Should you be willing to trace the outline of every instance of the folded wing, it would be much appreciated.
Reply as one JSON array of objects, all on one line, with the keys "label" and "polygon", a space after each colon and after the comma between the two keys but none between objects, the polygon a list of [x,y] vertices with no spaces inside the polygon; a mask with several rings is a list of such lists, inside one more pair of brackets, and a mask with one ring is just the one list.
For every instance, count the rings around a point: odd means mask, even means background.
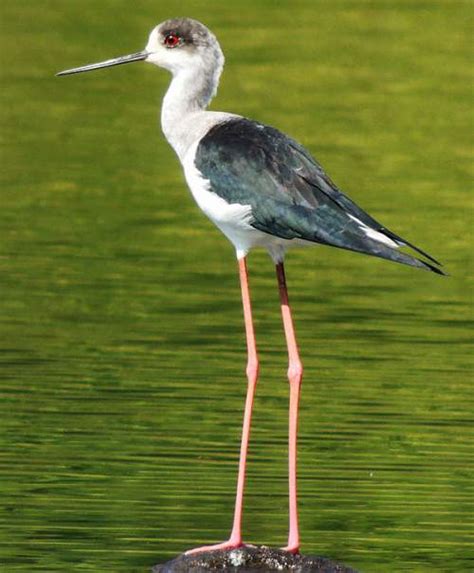
[{"label": "folded wing", "polygon": [[209,180],[212,191],[230,203],[250,205],[252,209],[252,226],[266,233],[286,239],[301,239],[368,254],[443,274],[437,267],[398,250],[398,246],[408,246],[427,258],[433,263],[439,264],[434,258],[384,227],[337,188],[314,158],[298,143],[275,129],[243,118],[236,118],[214,126],[201,141],[196,151],[195,164],[204,177]]}]

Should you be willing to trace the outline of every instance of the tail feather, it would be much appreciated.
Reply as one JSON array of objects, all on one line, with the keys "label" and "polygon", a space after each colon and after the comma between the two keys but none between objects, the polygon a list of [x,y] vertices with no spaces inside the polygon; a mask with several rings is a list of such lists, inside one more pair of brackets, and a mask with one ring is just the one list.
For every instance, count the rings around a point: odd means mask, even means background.
[{"label": "tail feather", "polygon": [[344,244],[338,241],[326,241],[318,239],[313,239],[314,241],[335,247],[385,259],[435,273],[447,277],[446,273],[429,262],[424,261],[402,251],[392,248],[374,240],[366,239],[364,245]]},{"label": "tail feather", "polygon": [[[389,252],[384,252],[378,255],[384,258],[397,262],[429,271],[433,272],[440,275],[446,276],[446,273],[437,267],[430,263],[417,258],[404,252],[388,248],[387,248]],[[414,249],[418,251],[418,249]]]},{"label": "tail feather", "polygon": [[[300,238],[308,239],[325,244],[370,255],[433,272],[440,275],[446,274],[430,262],[425,261],[398,249],[398,244],[412,246],[391,232],[389,238],[395,242],[391,245],[383,240],[385,232],[377,238],[377,232],[370,233],[377,230],[360,225],[356,219],[347,214],[337,213],[344,218],[344,225],[339,226],[333,217],[333,225],[315,224],[315,219],[321,215],[318,211],[313,211],[312,216],[305,221],[300,217],[298,228],[302,232]],[[330,220],[329,216],[321,216],[321,224]],[[419,254],[424,254],[420,249],[414,248]],[[438,264],[432,257],[427,256],[432,262]],[[304,223],[309,224],[306,229]]]},{"label": "tail feather", "polygon": [[417,258],[412,255],[399,250],[398,248],[394,248],[369,237],[366,235],[362,237],[353,235],[350,238],[343,235],[335,236],[334,235],[324,240],[315,239],[319,242],[333,246],[369,255],[414,267],[433,272],[440,275],[445,275],[447,274],[429,262]]},{"label": "tail feather", "polygon": [[[418,268],[431,271],[440,275],[446,274],[436,267],[434,259],[428,257],[433,263],[425,261],[399,250],[399,246],[405,243],[402,239],[397,236],[392,237],[373,228],[367,226],[357,218],[346,212],[330,200],[320,203],[317,208],[311,208],[301,205],[266,199],[259,202],[258,209],[253,212],[252,226],[266,233],[286,239],[299,239],[332,246],[374,256]],[[420,249],[414,249],[421,253]]]}]

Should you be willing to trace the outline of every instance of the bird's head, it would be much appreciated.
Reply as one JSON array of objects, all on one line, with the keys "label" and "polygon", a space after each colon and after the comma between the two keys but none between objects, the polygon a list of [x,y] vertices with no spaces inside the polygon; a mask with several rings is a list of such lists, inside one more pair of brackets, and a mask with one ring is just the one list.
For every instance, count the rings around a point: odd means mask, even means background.
[{"label": "bird's head", "polygon": [[146,61],[167,69],[173,73],[176,73],[183,69],[196,67],[208,62],[222,67],[224,58],[217,40],[210,30],[198,21],[187,18],[178,18],[165,21],[152,30],[145,50],[148,54]]},{"label": "bird's head", "polygon": [[139,61],[145,61],[166,69],[170,71],[175,75],[184,70],[191,70],[204,67],[213,70],[219,74],[223,67],[224,57],[216,37],[207,27],[195,20],[188,18],[176,18],[165,21],[154,28],[151,32],[145,49],[140,52],[60,72],[56,75],[68,75]]}]

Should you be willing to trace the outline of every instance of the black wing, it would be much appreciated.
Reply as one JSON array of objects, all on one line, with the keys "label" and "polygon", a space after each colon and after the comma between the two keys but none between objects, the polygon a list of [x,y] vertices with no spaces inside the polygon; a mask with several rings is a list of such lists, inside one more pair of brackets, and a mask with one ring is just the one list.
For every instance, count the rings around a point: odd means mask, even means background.
[{"label": "black wing", "polygon": [[204,177],[210,181],[211,190],[230,203],[250,204],[252,209],[252,226],[264,232],[286,239],[302,239],[377,256],[413,266],[420,267],[442,274],[440,270],[430,264],[400,251],[367,235],[360,223],[372,230],[381,233],[399,245],[408,245],[438,265],[435,259],[384,227],[340,191],[316,161],[300,144],[273,128],[242,118],[237,118],[216,125],[203,137],[196,151],[195,164]]}]

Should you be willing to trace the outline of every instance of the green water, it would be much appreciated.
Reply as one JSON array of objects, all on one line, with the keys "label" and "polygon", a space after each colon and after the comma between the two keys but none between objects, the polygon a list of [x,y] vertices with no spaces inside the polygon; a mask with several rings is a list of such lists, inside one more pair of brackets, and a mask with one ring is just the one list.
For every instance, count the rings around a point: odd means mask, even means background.
[{"label": "green water", "polygon": [[[223,540],[230,530],[245,382],[245,349],[236,266],[231,246],[197,209],[185,187],[178,162],[157,129],[157,109],[169,79],[166,73],[143,63],[70,78],[53,78],[54,71],[142,49],[150,27],[169,16],[188,15],[204,21],[218,34],[228,59],[215,109],[233,110],[279,127],[307,145],[341,187],[388,226],[442,260],[452,276],[448,279],[375,259],[321,247],[289,253],[287,271],[301,350],[306,369],[301,408],[300,473],[301,532],[304,552],[331,556],[367,573],[471,571],[473,522],[472,263],[472,133],[471,2],[415,0],[253,1],[176,1],[167,6],[151,0],[2,1],[1,88],[0,305],[1,392],[0,411],[0,571],[137,573],[194,545]],[[281,546],[286,541],[286,358],[272,264],[265,253],[254,252],[249,259],[257,333],[262,364],[251,447],[244,529],[247,541]]]}]

